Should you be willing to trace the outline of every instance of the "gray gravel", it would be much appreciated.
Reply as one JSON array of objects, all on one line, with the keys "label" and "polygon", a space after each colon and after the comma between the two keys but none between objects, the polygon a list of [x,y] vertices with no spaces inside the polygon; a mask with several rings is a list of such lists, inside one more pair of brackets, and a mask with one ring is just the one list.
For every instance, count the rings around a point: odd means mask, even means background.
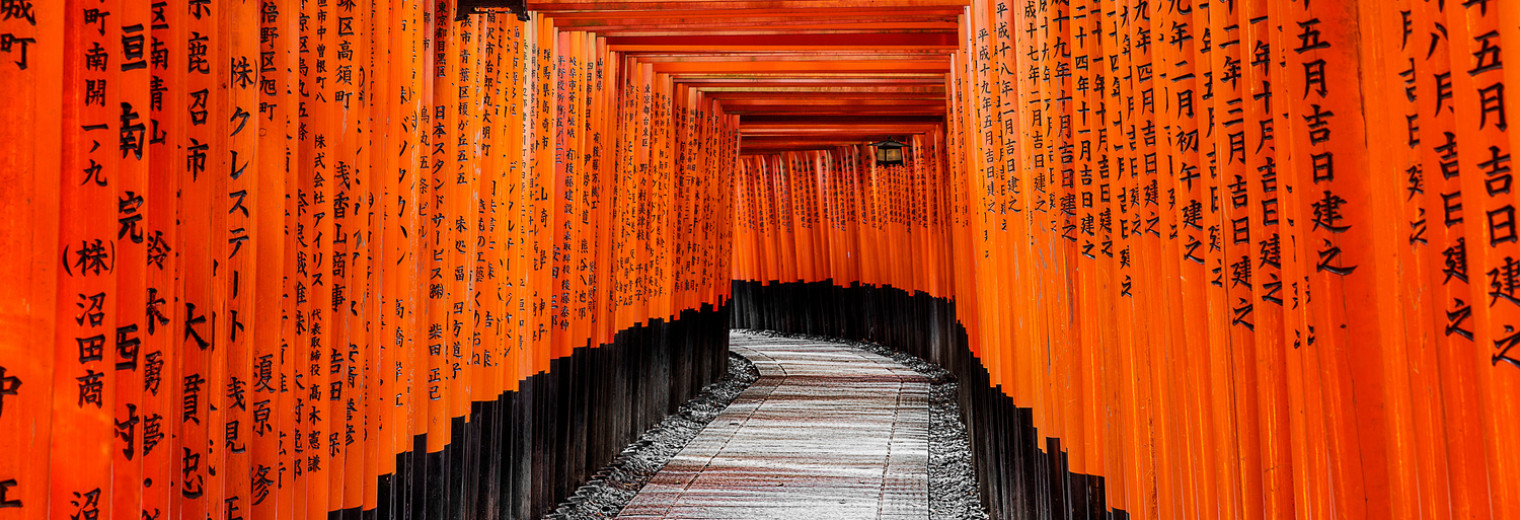
[{"label": "gray gravel", "polygon": [[931,411],[929,468],[930,474],[930,520],[987,520],[989,516],[983,505],[974,471],[973,456],[966,427],[960,418],[958,402],[958,384],[953,382],[931,385],[930,396]]},{"label": "gray gravel", "polygon": [[544,516],[545,519],[581,520],[614,518],[622,509],[656,473],[742,392],[758,379],[759,373],[748,359],[730,353],[727,373],[718,381],[708,385],[701,393],[681,406],[677,412],[643,433],[638,440],[626,447],[612,463],[602,469],[552,512]]},{"label": "gray gravel", "polygon": [[[727,374],[681,407],[679,411],[644,433],[639,440],[627,447],[613,463],[602,469],[544,519],[564,520],[612,519],[657,472],[759,376],[752,362],[732,353]],[[926,376],[931,382],[930,400],[931,416],[929,443],[930,520],[987,520],[988,516],[982,503],[973,469],[973,457],[965,427],[961,420],[957,398],[958,388],[954,375],[940,366],[875,343],[844,341],[834,338],[763,331],[744,331],[763,336],[795,338],[841,343],[892,359]]]}]

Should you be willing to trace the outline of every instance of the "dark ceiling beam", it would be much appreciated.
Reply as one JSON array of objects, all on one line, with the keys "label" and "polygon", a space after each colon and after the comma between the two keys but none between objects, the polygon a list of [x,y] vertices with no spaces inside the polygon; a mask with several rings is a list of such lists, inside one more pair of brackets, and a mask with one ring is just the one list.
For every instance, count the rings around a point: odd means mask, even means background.
[{"label": "dark ceiling beam", "polygon": [[[527,1],[527,8],[532,11],[551,13],[562,11],[606,11],[699,10],[712,11],[786,9],[790,10],[801,9],[830,10],[835,9],[860,9],[863,2],[852,0],[763,0],[756,1],[704,0],[633,0],[611,1],[549,0]],[[871,8],[885,11],[924,7],[945,8],[959,8],[969,5],[969,0],[872,0],[868,3]]]},{"label": "dark ceiling beam", "polygon": [[789,49],[818,50],[822,47],[839,47],[867,49],[887,47],[894,51],[898,48],[933,50],[955,50],[958,44],[957,37],[953,31],[917,31],[913,32],[884,32],[861,34],[793,34],[771,35],[655,36],[609,38],[609,44],[632,51],[638,51],[644,48],[663,50],[679,49],[697,51],[712,47],[748,47],[762,49]]}]

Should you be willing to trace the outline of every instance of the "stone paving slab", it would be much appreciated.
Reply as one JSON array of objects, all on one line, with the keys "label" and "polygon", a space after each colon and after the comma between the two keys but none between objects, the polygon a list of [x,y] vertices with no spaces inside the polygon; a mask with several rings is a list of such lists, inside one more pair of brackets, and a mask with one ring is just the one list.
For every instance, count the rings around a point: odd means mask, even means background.
[{"label": "stone paving slab", "polygon": [[736,332],[731,335],[731,350],[753,361],[761,377],[669,462],[621,512],[619,518],[634,520],[673,519],[692,520],[765,519],[892,520],[928,517],[928,463],[929,383],[923,376],[889,359],[840,344],[808,340],[776,338]]}]

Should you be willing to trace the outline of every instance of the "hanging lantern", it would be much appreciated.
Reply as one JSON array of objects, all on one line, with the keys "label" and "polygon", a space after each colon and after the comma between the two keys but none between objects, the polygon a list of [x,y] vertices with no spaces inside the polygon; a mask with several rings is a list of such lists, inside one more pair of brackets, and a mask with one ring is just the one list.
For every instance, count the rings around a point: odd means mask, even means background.
[{"label": "hanging lantern", "polygon": [[886,140],[872,144],[876,150],[876,156],[877,164],[881,166],[896,165],[904,164],[904,149],[906,145],[890,137]]},{"label": "hanging lantern", "polygon": [[526,22],[530,19],[525,0],[458,0],[456,11],[456,21],[464,20],[467,16],[475,14],[483,14],[488,10],[498,10],[505,9],[516,15],[518,20]]}]

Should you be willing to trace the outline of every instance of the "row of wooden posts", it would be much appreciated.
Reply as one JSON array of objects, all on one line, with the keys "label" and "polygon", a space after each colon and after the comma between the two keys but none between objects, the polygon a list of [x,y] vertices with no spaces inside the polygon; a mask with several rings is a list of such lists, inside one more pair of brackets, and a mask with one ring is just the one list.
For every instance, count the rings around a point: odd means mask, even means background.
[{"label": "row of wooden posts", "polygon": [[[1136,518],[1520,518],[1520,450],[1520,259],[1508,124],[1520,95],[1503,49],[1520,41],[1520,6],[1500,0],[970,1],[946,86],[951,98],[945,128],[914,137],[906,165],[877,167],[866,147],[738,157],[738,121],[712,100],[610,49],[598,36],[497,14],[456,17],[449,0],[5,0],[1,7],[0,208],[4,209],[0,367],[0,518],[317,518],[338,510],[517,518],[538,514],[597,458],[557,459],[570,445],[554,426],[512,438],[554,463],[523,470],[545,482],[489,508],[468,472],[394,488],[398,462],[479,442],[478,410],[557,372],[582,374],[533,387],[576,388],[628,356],[576,357],[588,347],[643,345],[652,371],[702,364],[701,374],[637,401],[679,402],[721,362],[680,349],[721,350],[721,331],[709,326],[739,279],[737,323],[877,339],[940,361],[960,373],[985,496],[996,517],[1123,513]],[[598,401],[584,395],[523,405],[551,425]],[[702,320],[677,335],[670,323]]]},{"label": "row of wooden posts", "polygon": [[[577,417],[580,435],[633,396],[677,404],[723,369],[710,366],[680,385],[600,372],[602,365],[643,360],[581,352],[627,341],[650,343],[649,371],[722,363],[727,339],[719,313],[730,289],[727,248],[731,166],[738,152],[737,120],[698,92],[608,49],[605,39],[503,14],[456,17],[452,0],[5,0],[0,10],[0,170],[1,254],[0,386],[0,518],[324,518],[337,511],[453,517],[535,517],[668,408],[611,427],[622,440],[592,431],[599,452],[553,466],[581,446],[557,440],[556,425]],[[553,481],[486,497],[486,458],[501,450],[509,432],[513,442],[555,447],[512,478]],[[523,416],[481,427],[481,408],[511,402],[540,416],[533,432],[518,432]],[[549,372],[578,372],[576,389],[564,380],[538,384],[533,402],[503,400]],[[678,344],[673,322],[699,313],[711,326]],[[587,397],[591,387],[613,398]]]},{"label": "row of wooden posts", "polygon": [[1500,1],[1074,0],[1068,2],[976,0],[960,19],[963,40],[946,83],[951,98],[945,131],[917,136],[905,166],[877,167],[866,146],[741,158],[736,213],[736,319],[743,325],[900,341],[992,390],[967,389],[968,415],[993,516],[1066,515],[1093,489],[1103,496],[1083,515],[1122,511],[1134,518],[1520,518],[1520,449],[1520,250],[1511,157],[1520,133],[1507,131],[1520,101],[1520,67],[1507,62],[1520,39],[1520,4]]}]

